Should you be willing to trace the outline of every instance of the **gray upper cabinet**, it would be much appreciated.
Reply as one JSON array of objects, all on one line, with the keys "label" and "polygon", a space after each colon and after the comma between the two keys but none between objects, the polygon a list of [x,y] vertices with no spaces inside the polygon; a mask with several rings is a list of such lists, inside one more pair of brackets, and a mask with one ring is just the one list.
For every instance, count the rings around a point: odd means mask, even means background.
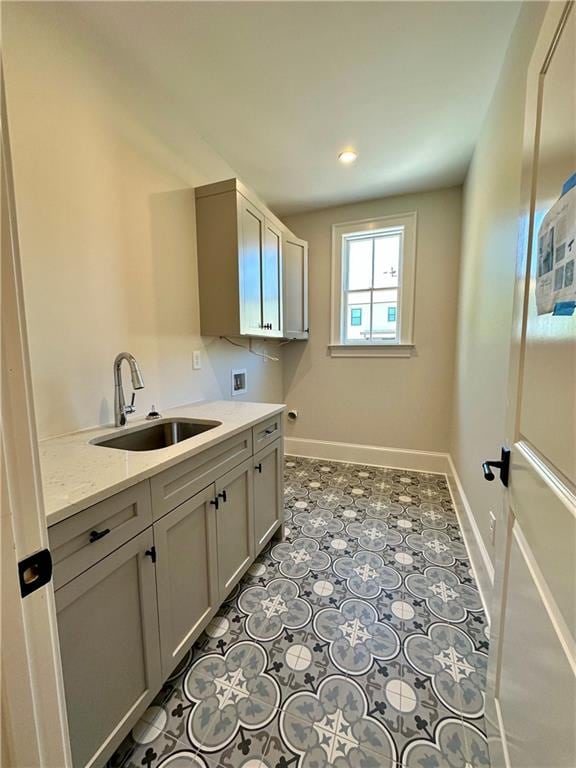
[{"label": "gray upper cabinet", "polygon": [[217,521],[218,569],[219,573],[220,599],[224,599],[243,574],[252,561],[254,556],[252,458],[234,469],[216,482],[216,495],[218,500]]},{"label": "gray upper cabinet", "polygon": [[277,528],[283,524],[283,492],[282,488],[283,474],[283,443],[282,439],[277,439],[253,457],[254,475],[254,522],[255,554],[258,554]]},{"label": "gray upper cabinet", "polygon": [[144,531],[55,592],[59,637],[73,761],[75,767],[100,766],[125,736],[124,723],[132,723],[143,713],[162,683],[156,592],[155,568],[151,557],[146,555],[153,547],[152,527]]},{"label": "gray upper cabinet", "polygon": [[163,676],[168,677],[220,604],[217,571],[215,488],[211,485],[157,521],[154,526],[154,535],[157,554],[156,566]]},{"label": "gray upper cabinet", "polygon": [[[307,339],[307,275],[307,247],[304,242],[295,238],[276,216],[246,187],[237,178],[196,188],[196,217],[200,295],[201,329],[203,335],[216,336],[244,336]],[[284,262],[284,251],[286,244],[290,250],[289,265]],[[284,281],[288,278],[291,283],[286,290]]]}]

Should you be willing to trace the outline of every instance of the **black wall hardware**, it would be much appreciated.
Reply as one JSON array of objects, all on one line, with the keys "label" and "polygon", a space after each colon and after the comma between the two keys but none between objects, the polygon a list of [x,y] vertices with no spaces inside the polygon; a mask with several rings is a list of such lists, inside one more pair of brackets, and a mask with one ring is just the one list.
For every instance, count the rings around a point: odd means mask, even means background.
[{"label": "black wall hardware", "polygon": [[256,465],[255,464],[255,469],[260,473],[262,473],[262,464],[260,463]]},{"label": "black wall hardware", "polygon": [[500,480],[505,487],[508,487],[509,481],[510,457],[510,450],[503,447],[501,450],[501,457],[500,461],[492,460],[485,461],[482,465],[485,480],[492,481],[495,479],[495,475],[491,470],[491,468],[499,469]]},{"label": "black wall hardware", "polygon": [[227,495],[226,490],[224,490],[218,494],[218,497],[222,499],[225,504],[227,500]]},{"label": "black wall hardware", "polygon": [[90,543],[94,543],[104,537],[110,533],[110,529],[108,528],[101,531],[97,531],[95,530],[91,531],[89,535],[89,539]]},{"label": "black wall hardware", "polygon": [[152,563],[156,563],[157,557],[156,550],[155,546],[152,546],[151,548],[145,551],[145,556],[150,557],[152,562]]},{"label": "black wall hardware", "polygon": [[51,581],[52,574],[52,561],[49,549],[44,549],[26,558],[18,563],[20,589],[22,597],[25,597]]}]

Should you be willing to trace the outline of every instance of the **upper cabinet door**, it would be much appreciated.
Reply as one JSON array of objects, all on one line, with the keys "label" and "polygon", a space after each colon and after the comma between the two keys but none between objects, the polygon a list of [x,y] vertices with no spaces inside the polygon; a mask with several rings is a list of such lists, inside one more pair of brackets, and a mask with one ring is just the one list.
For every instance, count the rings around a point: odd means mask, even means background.
[{"label": "upper cabinet door", "polygon": [[240,325],[242,334],[249,334],[262,335],[262,261],[264,240],[265,216],[242,196],[238,193],[238,210],[239,262],[238,267],[240,295]]},{"label": "upper cabinet door", "polygon": [[308,243],[288,233],[284,236],[283,249],[283,336],[292,339],[307,339],[309,334],[308,319]]},{"label": "upper cabinet door", "polygon": [[280,336],[282,328],[281,317],[282,293],[282,233],[278,227],[266,218],[265,223],[264,249],[262,263],[262,292],[263,328],[270,336]]}]

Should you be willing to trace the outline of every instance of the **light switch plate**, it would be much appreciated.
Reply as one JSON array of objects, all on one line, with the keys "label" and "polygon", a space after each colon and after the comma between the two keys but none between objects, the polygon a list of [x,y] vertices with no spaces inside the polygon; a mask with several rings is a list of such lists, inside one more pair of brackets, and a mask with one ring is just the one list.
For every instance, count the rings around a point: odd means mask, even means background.
[{"label": "light switch plate", "polygon": [[194,350],[193,353],[193,370],[197,370],[201,369],[201,354],[199,350]]}]

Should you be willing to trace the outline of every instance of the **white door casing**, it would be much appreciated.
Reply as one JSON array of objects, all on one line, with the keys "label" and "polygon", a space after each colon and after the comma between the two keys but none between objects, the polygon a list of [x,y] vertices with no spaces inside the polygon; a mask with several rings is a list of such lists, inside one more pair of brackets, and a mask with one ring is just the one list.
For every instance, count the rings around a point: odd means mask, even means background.
[{"label": "white door casing", "polygon": [[571,2],[549,4],[530,65],[527,82],[521,216],[511,348],[506,441],[511,448],[510,485],[497,526],[496,561],[486,713],[492,768],[575,768],[576,756],[576,316],[537,315],[535,299],[538,229],[543,216],[560,196],[563,184],[576,170],[576,12]]},{"label": "white door casing", "polygon": [[7,120],[5,89],[2,80],[1,131],[2,212],[1,281],[2,370],[1,399],[2,436],[1,443],[2,473],[2,702],[2,765],[32,768],[69,768],[71,764],[53,591],[51,582],[22,599],[19,587],[18,562],[48,546],[41,485],[27,341]]}]

